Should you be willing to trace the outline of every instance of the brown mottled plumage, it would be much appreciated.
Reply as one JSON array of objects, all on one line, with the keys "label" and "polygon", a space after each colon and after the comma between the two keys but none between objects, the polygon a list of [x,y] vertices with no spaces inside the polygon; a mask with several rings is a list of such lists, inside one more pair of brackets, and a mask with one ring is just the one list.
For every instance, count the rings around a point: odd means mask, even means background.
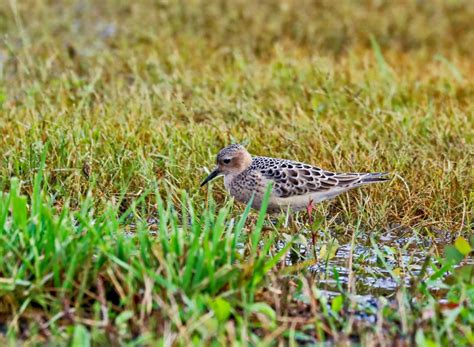
[{"label": "brown mottled plumage", "polygon": [[308,206],[311,202],[316,203],[332,198],[351,189],[367,184],[381,182],[389,180],[386,173],[336,173],[295,161],[264,157],[252,157],[242,145],[234,144],[221,150],[217,156],[217,166],[211,174],[203,181],[202,186],[217,176],[224,175],[224,186],[236,200],[246,203],[254,196],[252,207],[259,209],[267,186],[270,182],[273,185],[268,207],[268,212],[276,212],[290,208],[294,211],[302,210]]}]

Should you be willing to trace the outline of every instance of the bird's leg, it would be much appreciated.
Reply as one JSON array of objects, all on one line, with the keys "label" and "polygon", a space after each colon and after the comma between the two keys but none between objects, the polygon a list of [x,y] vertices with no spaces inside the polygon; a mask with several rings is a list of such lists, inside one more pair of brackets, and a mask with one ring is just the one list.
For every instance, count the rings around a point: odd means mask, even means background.
[{"label": "bird's leg", "polygon": [[288,208],[287,207],[286,211],[283,209],[281,209],[281,212],[286,214],[284,214],[285,219],[283,223],[283,226],[285,229],[289,227],[291,215],[290,213],[290,209]]},{"label": "bird's leg", "polygon": [[312,213],[314,205],[313,202],[313,200],[309,200],[306,210],[307,210],[308,217],[308,221],[311,226],[313,223]]},{"label": "bird's leg", "polygon": [[313,251],[314,260],[316,261],[317,259],[316,248],[316,230],[314,230],[313,225],[313,218],[312,214],[314,206],[313,202],[314,201],[310,200],[307,206],[308,219],[309,225],[311,232],[311,239]]}]

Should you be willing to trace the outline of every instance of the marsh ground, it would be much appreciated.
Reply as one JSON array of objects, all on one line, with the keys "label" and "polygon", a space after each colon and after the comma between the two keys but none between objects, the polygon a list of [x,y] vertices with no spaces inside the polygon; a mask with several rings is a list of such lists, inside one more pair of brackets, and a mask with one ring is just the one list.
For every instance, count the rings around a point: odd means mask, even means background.
[{"label": "marsh ground", "polygon": [[[259,1],[103,1],[5,1],[0,1],[0,184],[5,194],[1,197],[0,272],[0,339],[25,342],[153,344],[227,343],[280,345],[329,341],[336,343],[442,345],[454,340],[459,345],[474,344],[472,244],[474,129],[474,3],[470,1]],[[261,218],[229,200],[220,182],[201,190],[199,184],[220,148],[234,141],[246,143],[251,153],[296,159],[340,171],[393,171],[393,182],[358,190],[318,207],[312,222],[303,214],[287,228],[282,215],[277,221]]]}]

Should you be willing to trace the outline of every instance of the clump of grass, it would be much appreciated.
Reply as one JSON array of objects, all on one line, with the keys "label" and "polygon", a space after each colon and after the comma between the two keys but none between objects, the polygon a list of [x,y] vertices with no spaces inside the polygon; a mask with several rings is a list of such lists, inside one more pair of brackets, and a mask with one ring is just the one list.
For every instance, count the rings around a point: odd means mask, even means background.
[{"label": "clump of grass", "polygon": [[[31,199],[21,194],[18,180],[13,178],[9,191],[0,197],[0,286],[2,315],[9,318],[0,322],[9,326],[5,337],[13,341],[19,337],[35,343],[42,341],[70,342],[82,345],[101,342],[148,344],[165,341],[184,344],[218,342],[266,343],[277,337],[280,341],[295,342],[324,340],[347,341],[352,335],[365,339],[375,333],[380,341],[400,335],[419,343],[431,341],[442,344],[454,337],[461,344],[472,342],[472,310],[474,303],[472,296],[472,266],[463,268],[447,282],[439,281],[471,252],[471,245],[462,239],[449,249],[439,265],[426,261],[433,270],[429,275],[424,268],[418,278],[427,279],[408,288],[402,285],[396,297],[396,306],[386,300],[380,301],[378,307],[368,308],[368,314],[377,315],[377,327],[357,324],[355,297],[339,284],[340,294],[329,301],[310,276],[285,269],[282,261],[292,245],[291,240],[277,250],[276,231],[262,233],[265,216],[265,203],[254,226],[248,227],[249,207],[237,220],[229,215],[230,204],[217,211],[213,201],[206,210],[196,210],[191,200],[183,193],[180,217],[172,203],[157,198],[156,235],[140,217],[140,202],[121,215],[117,206],[110,205],[100,214],[96,214],[89,199],[84,200],[79,211],[72,211],[65,205],[59,213],[41,190],[41,170],[37,177]],[[385,253],[374,244],[383,267],[398,281],[400,275],[385,259]],[[449,313],[443,302],[431,294],[429,286],[435,284],[441,287],[449,301]],[[131,213],[135,221],[136,233],[127,233],[123,223]],[[449,321],[440,320],[445,313],[450,315]]]},{"label": "clump of grass", "polygon": [[[138,214],[138,206],[134,205],[125,215],[121,215],[117,206],[109,205],[101,215],[95,215],[89,198],[82,202],[80,210],[73,212],[65,205],[59,214],[48,200],[42,194],[40,172],[31,200],[21,194],[18,180],[13,178],[9,192],[0,197],[0,247],[2,254],[0,269],[3,314],[9,314],[7,335],[11,338],[23,336],[22,321],[26,320],[29,332],[36,331],[45,338],[68,338],[68,326],[74,326],[74,333],[97,341],[107,338],[122,342],[147,332],[141,340],[156,339],[162,334],[172,334],[177,341],[190,342],[197,338],[206,340],[216,336],[226,337],[225,324],[232,317],[236,330],[250,329],[248,317],[255,315],[274,315],[272,308],[265,304],[256,302],[255,296],[291,244],[276,252],[272,236],[264,237],[261,233],[265,212],[263,208],[255,226],[247,231],[246,223],[250,207],[237,220],[229,217],[229,205],[217,211],[214,203],[197,214],[190,199],[184,194],[181,218],[171,203],[157,199],[157,232],[155,237],[151,236],[147,225],[138,218],[134,234],[125,233],[123,222],[128,213]],[[91,334],[80,326],[92,328]]]}]

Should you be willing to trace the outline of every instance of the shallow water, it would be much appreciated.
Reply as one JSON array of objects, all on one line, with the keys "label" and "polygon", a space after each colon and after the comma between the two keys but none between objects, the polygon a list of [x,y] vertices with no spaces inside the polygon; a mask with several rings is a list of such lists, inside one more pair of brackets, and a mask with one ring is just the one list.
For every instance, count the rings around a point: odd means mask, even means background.
[{"label": "shallow water", "polygon": [[[418,235],[408,230],[399,233],[390,231],[378,236],[375,247],[367,234],[359,234],[353,245],[349,242],[340,244],[334,256],[327,261],[321,260],[317,263],[306,268],[313,276],[321,293],[329,299],[341,294],[340,288],[347,290],[350,278],[349,260],[352,252],[352,272],[353,283],[350,296],[353,301],[357,303],[354,313],[355,317],[370,323],[376,321],[376,315],[380,296],[393,302],[398,289],[403,285],[409,287],[415,283],[422,270],[429,275],[435,272],[430,266],[424,266],[427,259],[435,250],[441,255],[445,246],[453,243],[451,232],[436,231],[436,238]],[[314,258],[313,254],[306,254],[308,250],[313,253],[312,246],[298,245],[297,250],[287,256],[286,265],[293,266],[310,258]],[[474,265],[474,257],[470,255],[457,266]],[[317,239],[322,240],[328,236],[320,231],[317,235]],[[434,284],[427,289],[434,291],[440,290]],[[317,245],[315,254],[319,254],[321,247]],[[278,248],[282,247],[285,243],[281,242]],[[380,261],[381,256],[384,260],[385,264]]]}]

